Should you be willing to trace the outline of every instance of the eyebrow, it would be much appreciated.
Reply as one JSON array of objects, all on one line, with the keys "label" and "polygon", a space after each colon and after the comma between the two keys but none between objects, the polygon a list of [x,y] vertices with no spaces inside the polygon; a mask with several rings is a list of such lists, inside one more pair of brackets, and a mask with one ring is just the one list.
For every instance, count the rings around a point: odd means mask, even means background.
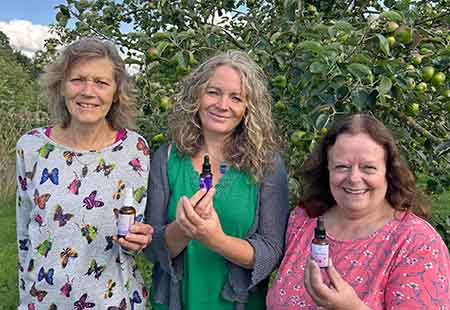
[{"label": "eyebrow", "polygon": [[[213,89],[222,91],[222,88],[218,86],[213,85],[209,85],[205,88],[207,89],[211,89],[211,88]],[[240,91],[235,91],[233,90],[229,93],[237,95],[242,96],[242,92]]]},{"label": "eyebrow", "polygon": [[[94,75],[93,80],[104,80],[112,82],[115,80],[108,77],[102,76],[95,76]],[[86,78],[87,77],[86,75],[78,74],[69,74],[69,78],[78,77],[82,78]]]}]

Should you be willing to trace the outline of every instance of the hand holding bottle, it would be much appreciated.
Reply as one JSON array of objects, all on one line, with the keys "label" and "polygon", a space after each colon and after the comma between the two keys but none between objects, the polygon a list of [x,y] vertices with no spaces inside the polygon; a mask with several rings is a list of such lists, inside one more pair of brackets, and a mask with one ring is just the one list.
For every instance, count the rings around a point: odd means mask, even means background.
[{"label": "hand holding bottle", "polygon": [[335,269],[330,258],[328,262],[328,268],[326,268],[330,281],[329,286],[324,282],[321,273],[321,269],[315,261],[310,257],[307,262],[305,269],[304,285],[306,289],[313,300],[317,305],[324,309],[355,310],[370,310],[359,297],[349,283],[344,280],[336,269]]},{"label": "hand holding bottle", "polygon": [[124,206],[119,211],[117,233],[117,237],[114,238],[120,245],[123,249],[137,252],[143,250],[152,240],[153,229],[150,225],[142,223],[135,223],[136,210],[133,206],[134,199],[133,196],[132,188],[126,188],[125,195]]},{"label": "hand holding bottle", "polygon": [[208,191],[204,187],[197,192],[190,198],[182,196],[178,202],[176,213],[176,217],[175,221],[179,227],[188,238],[192,239],[196,232],[196,225],[193,223],[198,219],[209,218],[213,209],[212,201],[215,193],[215,189],[214,188]]}]

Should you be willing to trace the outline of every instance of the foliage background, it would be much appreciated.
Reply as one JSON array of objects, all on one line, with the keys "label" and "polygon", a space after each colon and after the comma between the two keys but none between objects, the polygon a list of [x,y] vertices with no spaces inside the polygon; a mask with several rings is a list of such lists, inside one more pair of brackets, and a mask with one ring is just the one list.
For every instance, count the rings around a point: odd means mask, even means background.
[{"label": "foliage background", "polygon": [[[126,56],[126,62],[139,70],[135,77],[138,86],[141,115],[140,128],[155,148],[167,139],[167,114],[170,110],[170,104],[177,92],[179,81],[199,63],[219,51],[230,49],[246,50],[266,71],[274,100],[273,115],[283,140],[285,159],[290,176],[290,190],[293,202],[297,201],[301,188],[301,181],[297,176],[302,163],[317,141],[335,119],[352,112],[368,111],[383,121],[394,133],[421,185],[431,196],[450,190],[450,93],[449,80],[450,60],[450,0],[424,1],[416,0],[382,1],[356,0],[318,1],[288,0],[280,1],[232,0],[210,1],[178,0],[126,0],[119,2],[104,0],[66,0],[66,4],[58,6],[57,23],[53,28],[60,38],[48,42],[44,60],[54,53],[56,44],[66,44],[81,36],[93,35],[114,41]],[[449,222],[445,217],[434,217],[432,221],[444,238],[448,238]]]}]

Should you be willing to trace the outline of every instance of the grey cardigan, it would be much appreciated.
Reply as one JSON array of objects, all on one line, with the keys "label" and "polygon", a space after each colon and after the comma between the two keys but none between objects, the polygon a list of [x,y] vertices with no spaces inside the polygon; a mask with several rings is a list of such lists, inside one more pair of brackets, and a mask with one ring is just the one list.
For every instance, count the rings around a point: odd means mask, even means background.
[{"label": "grey cardigan", "polygon": [[[289,206],[288,195],[287,174],[281,158],[278,154],[274,160],[273,171],[263,179],[257,197],[257,207],[254,221],[245,238],[255,249],[255,261],[253,270],[246,269],[229,262],[229,277],[222,291],[222,298],[235,303],[235,310],[244,310],[250,292],[258,289],[258,284],[265,285],[269,275],[277,266],[282,258],[284,246],[284,235],[287,222]],[[167,174],[168,144],[161,146],[152,156],[146,210],[146,222],[153,226],[154,230],[152,243],[144,251],[145,256],[154,263],[152,278],[152,295],[155,302],[169,305],[170,310],[182,310],[181,293],[181,282],[184,266],[184,251],[171,260],[165,239],[165,230],[168,223],[168,216],[167,212],[170,193]]]}]

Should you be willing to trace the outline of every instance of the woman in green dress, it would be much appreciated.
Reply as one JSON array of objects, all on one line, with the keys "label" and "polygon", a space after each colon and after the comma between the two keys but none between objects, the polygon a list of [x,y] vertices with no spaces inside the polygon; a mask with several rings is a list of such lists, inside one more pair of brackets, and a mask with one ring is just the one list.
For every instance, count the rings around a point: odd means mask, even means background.
[{"label": "woman in green dress", "polygon": [[[145,251],[146,256],[155,263],[152,278],[151,297],[153,309],[188,310],[202,310],[265,309],[265,299],[268,277],[280,261],[283,252],[284,234],[288,213],[287,175],[278,150],[271,113],[271,99],[266,86],[264,72],[245,53],[238,51],[229,51],[213,57],[202,64],[185,79],[169,120],[172,143],[162,146],[152,157],[146,219],[154,227],[153,242]],[[199,189],[199,180],[205,155],[208,155],[213,177],[211,190]]]}]

